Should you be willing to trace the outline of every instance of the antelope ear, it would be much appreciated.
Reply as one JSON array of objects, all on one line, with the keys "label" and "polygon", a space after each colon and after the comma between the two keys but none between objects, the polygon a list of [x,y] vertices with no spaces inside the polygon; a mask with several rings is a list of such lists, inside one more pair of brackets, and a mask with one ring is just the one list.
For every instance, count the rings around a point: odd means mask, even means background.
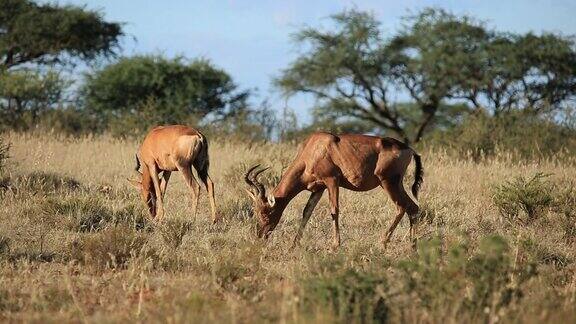
[{"label": "antelope ear", "polygon": [[267,196],[268,204],[271,206],[269,207],[274,207],[275,203],[275,197],[271,194]]},{"label": "antelope ear", "polygon": [[245,188],[244,189],[250,197],[252,200],[256,200],[256,196],[249,190]]},{"label": "antelope ear", "polygon": [[127,178],[126,180],[132,185],[137,188],[141,188],[142,184],[142,182],[134,179],[131,179]]}]

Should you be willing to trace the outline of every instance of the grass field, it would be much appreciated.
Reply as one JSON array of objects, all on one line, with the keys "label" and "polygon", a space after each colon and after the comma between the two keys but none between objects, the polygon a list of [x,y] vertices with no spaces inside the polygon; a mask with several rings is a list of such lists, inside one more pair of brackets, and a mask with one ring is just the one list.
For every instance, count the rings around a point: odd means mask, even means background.
[{"label": "grass field", "polygon": [[[149,224],[138,194],[125,179],[133,176],[133,155],[139,143],[102,137],[73,140],[37,135],[8,134],[3,137],[13,145],[0,185],[0,321],[46,322],[250,322],[508,322],[576,322],[576,248],[575,200],[576,158],[567,158],[520,163],[505,154],[478,162],[428,150],[422,151],[425,174],[420,200],[423,222],[419,229],[419,253],[413,253],[405,235],[408,230],[408,219],[403,219],[386,251],[380,241],[396,210],[381,189],[366,193],[341,192],[341,219],[342,247],[336,251],[330,250],[331,224],[326,195],[322,198],[304,234],[301,247],[289,250],[308,194],[303,192],[288,208],[280,224],[266,243],[255,239],[255,224],[240,176],[249,164],[262,163],[273,167],[264,180],[271,186],[296,153],[296,144],[247,144],[212,139],[210,148],[211,168],[219,211],[224,217],[223,223],[211,225],[207,197],[203,190],[196,220],[189,217],[190,196],[179,173],[173,174],[166,198],[166,222],[161,225]],[[540,172],[547,176],[528,181]]]}]

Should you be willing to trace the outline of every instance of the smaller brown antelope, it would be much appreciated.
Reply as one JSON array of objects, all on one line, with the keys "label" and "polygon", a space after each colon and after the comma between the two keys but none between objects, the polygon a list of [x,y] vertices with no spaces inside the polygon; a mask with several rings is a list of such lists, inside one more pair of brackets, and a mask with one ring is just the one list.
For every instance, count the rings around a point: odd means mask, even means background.
[{"label": "smaller brown antelope", "polygon": [[[128,180],[137,186],[141,191],[141,195],[153,219],[157,216],[158,221],[162,220],[164,213],[163,201],[168,182],[172,171],[180,171],[191,191],[192,201],[192,214],[196,216],[200,187],[193,174],[192,167],[196,170],[198,176],[204,185],[209,195],[213,222],[217,222],[214,194],[214,185],[208,173],[209,166],[208,143],[204,135],[197,130],[190,127],[180,125],[160,126],[153,129],[146,136],[136,155],[136,170],[140,175],[140,180]],[[143,167],[142,173],[139,170],[142,163]],[[158,177],[162,171],[162,180]]]},{"label": "smaller brown antelope", "polygon": [[355,191],[369,191],[379,186],[386,190],[398,209],[398,213],[386,233],[383,244],[388,244],[394,230],[405,213],[410,217],[410,238],[415,246],[415,225],[417,221],[419,208],[406,192],[403,186],[403,179],[412,158],[416,161],[415,180],[411,190],[416,199],[423,179],[423,170],[420,157],[414,150],[405,144],[392,138],[383,138],[372,136],[347,134],[338,136],[328,133],[314,133],[302,145],[295,159],[287,169],[271,195],[267,196],[264,186],[258,181],[258,177],[265,169],[254,172],[259,166],[251,167],[245,175],[245,181],[249,186],[248,193],[254,202],[254,210],[259,219],[257,233],[258,237],[267,237],[276,226],[289,202],[299,193],[306,189],[312,193],[304,209],[298,232],[294,240],[294,246],[298,243],[313,211],[326,188],[328,192],[333,226],[334,247],[340,246],[339,215],[339,187]]}]

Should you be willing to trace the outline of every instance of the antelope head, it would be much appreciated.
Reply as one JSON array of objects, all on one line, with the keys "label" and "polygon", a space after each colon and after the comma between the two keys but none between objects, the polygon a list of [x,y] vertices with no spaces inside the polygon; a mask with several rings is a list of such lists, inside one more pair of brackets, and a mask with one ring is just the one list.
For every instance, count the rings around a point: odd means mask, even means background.
[{"label": "antelope head", "polygon": [[136,188],[142,191],[143,187],[143,174],[140,170],[140,161],[138,157],[138,153],[135,156],[136,165],[135,169],[134,169],[137,174],[137,179],[133,179],[127,178],[127,181]]},{"label": "antelope head", "polygon": [[142,200],[146,203],[151,214],[155,216],[155,193],[152,182],[148,173],[145,175],[139,170],[140,166],[140,162],[137,155],[136,157],[136,166],[135,170],[137,174],[137,178],[133,179],[127,178],[127,181],[132,185],[139,190]]},{"label": "antelope head", "polygon": [[275,228],[279,221],[281,213],[275,209],[275,199],[273,195],[266,195],[265,187],[258,180],[258,176],[269,168],[265,168],[255,171],[261,165],[256,165],[248,170],[243,178],[250,188],[246,190],[253,201],[254,205],[254,212],[258,218],[257,229],[257,236],[260,238],[267,238],[270,232]]}]

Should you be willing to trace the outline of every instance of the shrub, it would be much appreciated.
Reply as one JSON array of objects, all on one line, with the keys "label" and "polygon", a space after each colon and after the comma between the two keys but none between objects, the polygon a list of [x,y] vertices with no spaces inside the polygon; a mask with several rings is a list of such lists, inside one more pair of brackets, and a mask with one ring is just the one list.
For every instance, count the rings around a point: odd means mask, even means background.
[{"label": "shrub", "polygon": [[56,134],[62,136],[77,136],[94,134],[98,134],[104,131],[103,126],[99,124],[95,118],[84,110],[73,106],[59,108],[57,109],[52,109],[45,112],[40,115],[35,129],[52,134]]},{"label": "shrub", "polygon": [[15,312],[21,311],[22,306],[18,297],[22,297],[22,294],[14,293],[4,288],[0,288],[0,312],[4,313]]},{"label": "shrub", "polygon": [[519,158],[536,158],[544,156],[550,156],[565,152],[576,152],[576,130],[573,126],[565,125],[560,125],[555,121],[542,116],[538,116],[521,112],[510,112],[495,116],[490,116],[486,114],[474,114],[470,115],[457,125],[447,130],[439,130],[432,133],[430,137],[426,139],[427,143],[450,148],[460,155],[478,160],[484,157],[494,155],[501,151],[514,153]]},{"label": "shrub", "polygon": [[[465,264],[465,272],[467,281],[471,282],[473,286],[472,292],[468,297],[466,307],[472,310],[472,312],[478,315],[485,313],[485,309],[490,309],[491,317],[500,313],[500,310],[506,307],[516,300],[522,297],[522,284],[533,275],[535,274],[533,265],[529,265],[524,269],[517,271],[507,242],[501,236],[488,236],[480,241],[478,253],[472,256]],[[513,275],[518,275],[518,282],[514,283],[512,281]]]},{"label": "shrub", "polygon": [[181,57],[171,59],[158,55],[123,57],[116,62],[86,76],[86,80],[80,92],[88,112],[97,118],[103,125],[108,126],[113,133],[119,135],[129,135],[130,130],[144,130],[155,124],[173,124],[189,120],[192,115],[200,119],[209,114],[223,116],[231,112],[239,111],[246,106],[246,102],[249,92],[239,90],[229,74],[205,59],[188,60]]},{"label": "shrub", "polygon": [[131,205],[126,206],[118,210],[115,210],[109,207],[99,198],[95,196],[77,196],[75,197],[59,197],[49,198],[43,201],[40,208],[43,214],[53,217],[65,218],[67,222],[67,226],[69,230],[80,232],[88,232],[97,231],[103,228],[109,224],[122,224],[133,229],[143,229],[146,225],[146,221],[138,207]]},{"label": "shrub", "polygon": [[10,242],[9,238],[2,236],[0,236],[0,257],[6,255],[8,255],[10,251]]},{"label": "shrub", "polygon": [[[415,294],[418,298],[419,306],[424,308],[430,311],[439,309],[441,306],[452,302],[451,298],[461,290],[464,283],[462,276],[465,265],[467,247],[466,243],[450,247],[448,254],[444,255],[442,248],[442,242],[438,237],[427,241],[422,241],[418,243],[418,252],[416,259],[399,261],[398,265],[403,281],[404,288],[410,293]],[[460,307],[461,303],[452,305],[456,308]]]},{"label": "shrub", "polygon": [[49,172],[36,171],[29,174],[18,176],[14,178],[7,179],[5,187],[10,189],[19,194],[42,195],[61,193],[73,191],[81,189],[81,183],[70,177],[60,175],[55,173]]},{"label": "shrub", "polygon": [[253,205],[251,200],[247,197],[243,199],[229,201],[225,203],[221,204],[220,211],[225,218],[232,219],[244,220],[252,218],[253,213]]},{"label": "shrub", "polygon": [[566,255],[531,239],[523,239],[520,243],[523,253],[529,256],[531,260],[540,264],[550,265],[554,266],[558,270],[563,268],[572,262]]},{"label": "shrub", "polygon": [[471,255],[468,243],[453,244],[447,247],[447,253],[443,253],[442,242],[438,239],[420,243],[417,257],[412,260],[405,260],[399,263],[400,272],[403,283],[404,289],[416,298],[411,298],[411,303],[418,303],[418,307],[422,307],[433,314],[435,318],[441,318],[438,313],[444,311],[446,315],[452,315],[463,320],[460,316],[466,314],[473,319],[491,322],[497,320],[499,315],[523,296],[523,291],[526,282],[536,274],[535,265],[529,262],[517,265],[511,254],[507,243],[501,236],[490,236],[483,239],[480,243],[477,252]]},{"label": "shrub", "polygon": [[248,242],[240,242],[240,248],[225,253],[215,254],[213,259],[210,262],[210,270],[215,286],[226,293],[234,293],[249,300],[257,297],[262,285],[266,285],[267,279],[262,274],[262,252],[261,245]]},{"label": "shrub", "polygon": [[62,74],[57,71],[49,69],[42,69],[22,68],[17,70],[7,71],[4,70],[0,71],[0,102],[0,128],[8,128],[16,130],[27,130],[35,126],[38,121],[39,116],[43,113],[58,105],[63,98],[63,94],[65,90],[71,83],[62,77]]},{"label": "shrub", "polygon": [[236,282],[242,279],[249,271],[248,269],[235,259],[228,259],[222,260],[216,265],[214,265],[212,270],[215,283],[220,287],[228,291],[232,290],[236,290],[235,287]]},{"label": "shrub", "polygon": [[162,224],[158,228],[158,229],[163,240],[166,245],[173,249],[176,249],[182,244],[183,238],[190,230],[193,224],[189,221],[180,219],[168,219]]},{"label": "shrub", "polygon": [[301,284],[303,297],[301,306],[307,311],[330,311],[341,322],[387,322],[390,312],[385,298],[389,287],[385,278],[371,273],[359,271],[352,269],[348,269],[339,274],[314,277],[305,279]]},{"label": "shrub", "polygon": [[133,229],[138,230],[144,230],[148,228],[149,224],[148,220],[145,215],[148,213],[141,204],[135,204],[131,203],[119,209],[113,211],[113,224],[123,224]]},{"label": "shrub", "polygon": [[554,187],[547,179],[548,175],[542,173],[538,173],[529,179],[520,176],[511,181],[506,181],[504,184],[496,186],[493,190],[493,201],[498,208],[502,216],[511,223],[519,223],[527,224],[540,217],[546,209],[552,206]]},{"label": "shrub", "polygon": [[571,182],[572,183],[567,184],[565,188],[558,191],[555,195],[553,210],[558,214],[560,218],[559,220],[564,231],[563,237],[567,243],[572,243],[576,242],[576,188],[575,184]]},{"label": "shrub", "polygon": [[103,227],[113,219],[113,212],[108,208],[102,205],[100,201],[96,198],[90,197],[74,197],[69,199],[55,198],[50,198],[44,201],[41,207],[44,214],[52,216],[63,216],[67,218],[68,229],[73,231],[84,232],[97,231]]},{"label": "shrub", "polygon": [[85,234],[71,244],[71,258],[85,265],[101,270],[108,268],[110,269],[125,268],[129,260],[146,252],[144,248],[147,241],[144,235],[125,226],[110,226],[97,233]]},{"label": "shrub", "polygon": [[10,145],[3,140],[5,139],[0,138],[0,176],[1,176],[4,170],[5,165],[6,161],[9,157],[9,153]]}]

